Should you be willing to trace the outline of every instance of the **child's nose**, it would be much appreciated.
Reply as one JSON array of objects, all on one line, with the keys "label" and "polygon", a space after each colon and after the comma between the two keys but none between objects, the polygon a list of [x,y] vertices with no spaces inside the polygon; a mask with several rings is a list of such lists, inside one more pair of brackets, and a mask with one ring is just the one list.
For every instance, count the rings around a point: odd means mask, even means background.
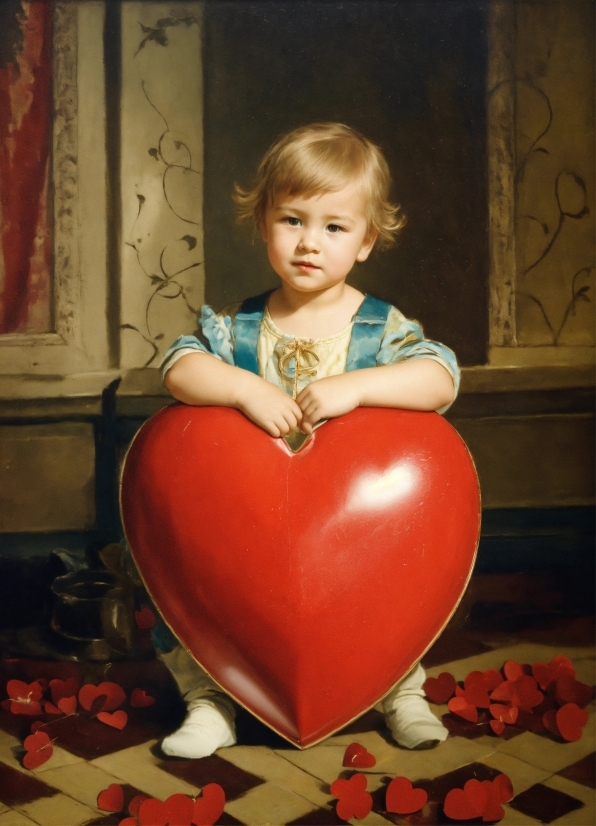
[{"label": "child's nose", "polygon": [[304,227],[299,242],[299,248],[307,252],[317,252],[318,250],[319,244],[316,233],[313,229]]}]

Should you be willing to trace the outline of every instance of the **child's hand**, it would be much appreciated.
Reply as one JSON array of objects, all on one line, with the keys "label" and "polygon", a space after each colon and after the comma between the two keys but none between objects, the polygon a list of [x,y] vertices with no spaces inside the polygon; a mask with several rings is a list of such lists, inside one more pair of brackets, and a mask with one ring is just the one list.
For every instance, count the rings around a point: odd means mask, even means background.
[{"label": "child's hand", "polygon": [[274,437],[283,437],[298,427],[302,421],[302,412],[298,404],[282,390],[262,379],[258,378],[258,387],[253,380],[240,395],[237,406],[246,416]]},{"label": "child's hand", "polygon": [[358,383],[354,378],[353,374],[342,374],[313,381],[299,393],[296,400],[302,412],[301,428],[305,433],[310,434],[315,424],[322,419],[333,418],[347,413],[359,406],[360,402],[358,390]]}]

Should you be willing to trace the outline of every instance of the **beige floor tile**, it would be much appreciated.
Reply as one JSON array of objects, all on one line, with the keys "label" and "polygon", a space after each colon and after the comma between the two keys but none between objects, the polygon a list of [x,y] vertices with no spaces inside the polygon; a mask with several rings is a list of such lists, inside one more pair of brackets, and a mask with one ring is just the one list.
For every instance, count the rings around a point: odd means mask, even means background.
[{"label": "beige floor tile", "polygon": [[17,811],[8,809],[10,810],[0,814],[0,826],[39,826],[34,822]]},{"label": "beige floor tile", "polygon": [[244,823],[257,825],[269,824],[273,825],[286,823],[307,813],[316,808],[311,801],[286,789],[271,783],[265,783],[252,789],[238,799],[226,804],[226,811]]},{"label": "beige floor tile", "polygon": [[580,800],[584,803],[584,808],[569,813],[553,821],[554,824],[568,824],[568,826],[593,826],[596,822],[596,794],[595,790],[554,774],[553,776],[544,782],[544,785],[570,795]]},{"label": "beige floor tile", "polygon": [[97,812],[62,793],[49,798],[42,798],[17,807],[18,811],[42,826],[77,826],[97,817]]},{"label": "beige floor tile", "polygon": [[335,780],[343,770],[342,763],[345,746],[318,745],[303,751],[278,750],[276,753],[300,769],[329,784]]},{"label": "beige floor tile", "polygon": [[96,804],[99,793],[113,783],[121,783],[120,779],[98,767],[85,762],[81,762],[75,765],[65,766],[49,770],[43,774],[43,781],[65,793],[76,800],[92,808],[97,808]]},{"label": "beige floor tile", "polygon": [[219,754],[222,758],[245,770],[279,786],[293,791],[311,801],[317,805],[322,806],[332,800],[331,796],[323,791],[323,782],[312,776],[270,749],[259,746],[235,746],[226,749]]},{"label": "beige floor tile", "polygon": [[7,733],[0,729],[0,762],[23,772],[27,772],[15,756],[15,750],[20,749],[22,745],[21,740]]},{"label": "beige floor tile", "polygon": [[557,742],[546,737],[536,735],[530,732],[526,732],[508,741],[497,743],[499,753],[512,755],[534,766],[554,773],[565,767],[573,764],[594,751],[595,747],[595,719],[593,713],[583,730],[583,735],[581,739],[572,743],[565,743]]},{"label": "beige floor tile", "polygon": [[481,760],[480,762],[507,775],[511,779],[515,795],[519,794],[535,784],[542,782],[552,774],[549,770],[538,768],[511,755],[500,752],[495,753]]},{"label": "beige floor tile", "polygon": [[396,747],[390,760],[384,761],[382,767],[385,773],[394,776],[404,776],[412,781],[439,776],[475,761],[479,761],[493,753],[494,749],[492,743],[488,745],[480,744],[476,741],[458,737],[449,739],[432,750],[424,751],[412,751]]},{"label": "beige floor tile", "polygon": [[[353,742],[357,742],[366,748],[375,758],[377,762],[376,766],[365,770],[368,773],[385,772],[384,764],[388,759],[392,759],[396,749],[396,745],[388,741],[376,731],[358,733],[357,735],[343,735],[330,738],[320,745],[323,746],[341,746],[344,752],[347,746]],[[340,766],[343,759],[343,753],[340,762]]]},{"label": "beige floor tile", "polygon": [[198,787],[192,785],[181,779],[175,777],[158,767],[158,759],[151,754],[150,747],[157,741],[151,741],[120,751],[92,760],[91,764],[129,784],[159,799],[164,799],[173,794],[178,793],[196,795],[199,791]]},{"label": "beige floor tile", "polygon": [[9,807],[4,804],[5,803],[0,802],[0,815],[8,811],[9,811]]},{"label": "beige floor tile", "polygon": [[83,758],[77,756],[61,748],[54,746],[52,757],[48,761],[38,768],[33,770],[33,773],[37,775],[43,774],[44,776],[47,771],[66,766],[73,766],[76,764],[84,762]]}]

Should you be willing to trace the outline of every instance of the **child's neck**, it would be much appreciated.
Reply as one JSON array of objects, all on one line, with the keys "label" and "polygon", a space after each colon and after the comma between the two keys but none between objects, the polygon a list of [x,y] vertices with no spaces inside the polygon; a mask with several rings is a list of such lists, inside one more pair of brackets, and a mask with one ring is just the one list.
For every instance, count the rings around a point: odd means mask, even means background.
[{"label": "child's neck", "polygon": [[357,311],[365,296],[361,292],[343,283],[321,292],[301,292],[291,289],[285,283],[271,294],[268,301],[269,314],[277,327],[284,333],[301,338],[315,339],[328,337],[338,333],[348,325]]}]

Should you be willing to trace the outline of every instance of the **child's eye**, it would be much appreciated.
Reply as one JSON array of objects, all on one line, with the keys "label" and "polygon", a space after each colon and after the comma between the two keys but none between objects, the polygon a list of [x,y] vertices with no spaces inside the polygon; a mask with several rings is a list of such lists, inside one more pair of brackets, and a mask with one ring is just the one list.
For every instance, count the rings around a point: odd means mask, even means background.
[{"label": "child's eye", "polygon": [[335,224],[329,224],[327,227],[327,231],[334,234],[343,231],[343,227],[340,226]]},{"label": "child's eye", "polygon": [[289,225],[294,227],[296,226],[300,226],[301,224],[300,219],[294,216],[287,216],[282,220],[285,222]]}]

